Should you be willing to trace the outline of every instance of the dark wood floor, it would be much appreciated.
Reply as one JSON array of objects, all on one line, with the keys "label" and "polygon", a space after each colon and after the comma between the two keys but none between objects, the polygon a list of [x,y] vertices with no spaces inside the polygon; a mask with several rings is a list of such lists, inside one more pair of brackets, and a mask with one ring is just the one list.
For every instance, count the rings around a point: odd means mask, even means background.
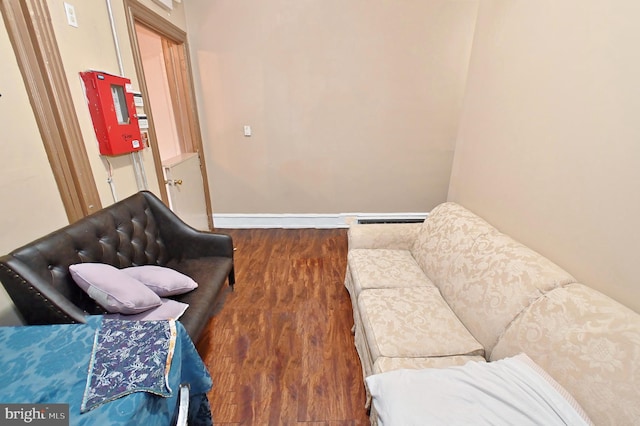
[{"label": "dark wood floor", "polygon": [[232,235],[234,242],[237,285],[234,292],[229,292],[222,308],[211,321],[197,347],[212,375],[214,386],[209,395],[215,424],[272,425],[366,425],[368,421],[365,410],[361,369],[350,331],[353,321],[349,296],[343,285],[347,247],[346,230],[286,229],[218,230]]}]

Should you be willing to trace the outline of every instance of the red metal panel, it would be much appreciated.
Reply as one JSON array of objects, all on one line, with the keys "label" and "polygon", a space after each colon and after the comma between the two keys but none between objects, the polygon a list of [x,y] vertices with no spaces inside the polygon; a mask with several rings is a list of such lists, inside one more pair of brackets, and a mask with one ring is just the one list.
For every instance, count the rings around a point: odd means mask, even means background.
[{"label": "red metal panel", "polygon": [[87,100],[99,146],[100,154],[105,155],[119,155],[141,150],[144,148],[139,127],[130,79],[97,71],[88,71],[79,73],[84,83]]}]

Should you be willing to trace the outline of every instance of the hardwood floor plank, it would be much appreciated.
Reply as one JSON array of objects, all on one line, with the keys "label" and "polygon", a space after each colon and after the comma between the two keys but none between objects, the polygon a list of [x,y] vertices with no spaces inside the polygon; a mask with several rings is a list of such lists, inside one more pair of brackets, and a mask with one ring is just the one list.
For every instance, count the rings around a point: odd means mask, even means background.
[{"label": "hardwood floor plank", "polygon": [[197,347],[213,378],[214,386],[209,395],[214,422],[219,425],[365,425],[369,423],[364,408],[364,391],[359,361],[350,331],[353,320],[349,296],[343,285],[347,251],[346,230],[319,230],[252,229],[248,230],[217,230],[230,234],[235,242],[236,290],[229,293],[222,308],[210,322]]}]

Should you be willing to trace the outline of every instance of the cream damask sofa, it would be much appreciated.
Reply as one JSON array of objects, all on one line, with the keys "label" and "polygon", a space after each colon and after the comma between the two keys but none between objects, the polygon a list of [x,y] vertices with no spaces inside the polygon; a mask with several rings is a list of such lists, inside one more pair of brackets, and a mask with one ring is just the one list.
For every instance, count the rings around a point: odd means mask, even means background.
[{"label": "cream damask sofa", "polygon": [[[398,369],[442,368],[462,365],[470,361],[493,361],[524,353],[548,373],[575,398],[595,424],[640,424],[640,315],[598,292],[577,282],[570,274],[539,254],[512,239],[460,205],[449,202],[437,206],[422,224],[372,224],[352,225],[348,231],[349,247],[345,285],[350,294],[354,313],[355,342],[365,377]],[[376,422],[374,411],[371,422]]]}]

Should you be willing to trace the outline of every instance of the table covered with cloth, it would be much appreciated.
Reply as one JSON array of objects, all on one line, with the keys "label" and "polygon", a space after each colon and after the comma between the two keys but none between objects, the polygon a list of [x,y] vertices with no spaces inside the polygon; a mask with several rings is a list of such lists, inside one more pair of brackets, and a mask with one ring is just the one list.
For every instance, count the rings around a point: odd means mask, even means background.
[{"label": "table covered with cloth", "polygon": [[0,404],[69,404],[69,425],[125,425],[166,426],[171,424],[176,413],[180,385],[186,383],[190,386],[189,425],[211,425],[212,421],[206,394],[212,385],[211,379],[191,340],[181,324],[174,321],[147,321],[143,322],[108,319],[101,316],[90,316],[86,324],[9,327],[0,327]]}]

